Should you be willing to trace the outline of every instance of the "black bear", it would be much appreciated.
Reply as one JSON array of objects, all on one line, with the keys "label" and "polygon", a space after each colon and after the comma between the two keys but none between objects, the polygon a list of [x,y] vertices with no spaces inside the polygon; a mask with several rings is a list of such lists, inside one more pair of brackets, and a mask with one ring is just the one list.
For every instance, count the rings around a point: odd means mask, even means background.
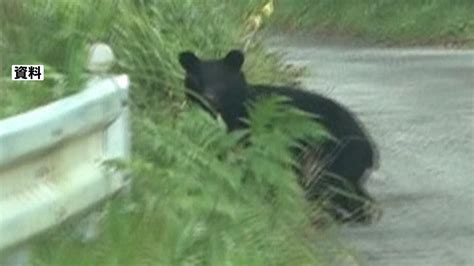
[{"label": "black bear", "polygon": [[[314,200],[328,194],[328,190],[339,191],[334,193],[330,193],[325,209],[337,220],[344,222],[361,222],[366,223],[374,220],[374,215],[379,213],[374,212],[374,201],[363,188],[363,184],[370,172],[378,167],[378,154],[375,145],[361,124],[353,114],[341,105],[324,96],[290,87],[281,87],[266,85],[251,85],[247,83],[244,75],[241,70],[244,60],[244,54],[238,50],[232,50],[223,59],[209,60],[202,60],[189,50],[179,54],[179,61],[185,72],[185,85],[188,97],[199,104],[212,114],[218,113],[222,118],[230,131],[247,127],[243,119],[248,117],[247,103],[263,95],[277,94],[287,97],[292,105],[306,112],[317,115],[317,121],[324,125],[338,141],[328,141],[321,145],[306,144],[309,149],[299,155],[305,157],[299,172],[300,175],[310,175],[299,179],[305,189],[306,197]],[[323,172],[319,171],[314,176],[314,170],[309,170],[316,160],[324,162]]]}]

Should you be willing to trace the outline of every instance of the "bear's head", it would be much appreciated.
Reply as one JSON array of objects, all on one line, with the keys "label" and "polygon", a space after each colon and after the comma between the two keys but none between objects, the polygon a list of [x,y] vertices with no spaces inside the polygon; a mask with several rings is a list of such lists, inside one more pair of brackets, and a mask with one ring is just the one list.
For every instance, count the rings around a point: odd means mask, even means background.
[{"label": "bear's head", "polygon": [[185,72],[185,86],[188,90],[186,94],[193,101],[197,102],[209,112],[213,114],[217,112],[222,115],[223,119],[229,124],[230,120],[235,119],[245,111],[244,104],[247,97],[247,84],[244,75],[241,70],[244,62],[244,57],[243,53],[237,50],[232,50],[221,59],[205,60],[198,58],[193,52],[187,51],[179,53],[179,61]]}]

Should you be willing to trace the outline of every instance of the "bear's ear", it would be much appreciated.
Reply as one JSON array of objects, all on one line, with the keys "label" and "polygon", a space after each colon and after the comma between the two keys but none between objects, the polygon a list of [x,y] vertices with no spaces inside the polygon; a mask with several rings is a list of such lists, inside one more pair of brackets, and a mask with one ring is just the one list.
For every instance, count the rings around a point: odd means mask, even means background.
[{"label": "bear's ear", "polygon": [[224,58],[224,60],[225,64],[226,64],[237,70],[240,70],[244,62],[244,55],[241,51],[237,50],[231,50]]},{"label": "bear's ear", "polygon": [[193,72],[196,70],[200,63],[200,59],[192,52],[188,51],[184,51],[179,54],[179,61],[181,65],[185,70],[189,72]]}]

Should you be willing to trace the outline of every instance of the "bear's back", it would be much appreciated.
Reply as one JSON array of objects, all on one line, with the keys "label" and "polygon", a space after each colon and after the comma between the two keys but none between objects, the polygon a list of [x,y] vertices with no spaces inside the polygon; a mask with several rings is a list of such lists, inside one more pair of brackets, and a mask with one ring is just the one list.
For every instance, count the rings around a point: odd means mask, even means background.
[{"label": "bear's back", "polygon": [[321,122],[338,140],[349,139],[359,139],[367,144],[368,158],[369,162],[367,162],[371,167],[378,168],[378,152],[372,139],[364,128],[362,124],[358,119],[355,114],[351,113],[347,108],[331,99],[319,94],[291,87],[277,86],[272,86],[259,84],[257,85],[252,85],[250,97],[253,98],[260,95],[266,95],[275,94],[288,97],[291,101],[292,105],[302,110],[317,116],[317,121]]}]

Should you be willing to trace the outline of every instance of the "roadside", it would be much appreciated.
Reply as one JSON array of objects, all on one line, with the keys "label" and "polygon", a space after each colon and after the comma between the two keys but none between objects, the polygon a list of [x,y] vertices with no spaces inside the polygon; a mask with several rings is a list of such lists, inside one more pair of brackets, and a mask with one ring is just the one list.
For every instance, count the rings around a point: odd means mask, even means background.
[{"label": "roadside", "polygon": [[307,66],[309,74],[303,81],[305,87],[337,99],[359,115],[377,142],[381,151],[381,169],[374,174],[368,185],[368,190],[380,201],[385,214],[378,224],[366,227],[342,228],[342,238],[359,254],[358,259],[362,265],[417,266],[473,265],[474,261],[474,182],[472,178],[474,154],[474,51],[424,48],[373,48],[359,44],[353,46],[347,43],[316,41],[309,39],[298,39],[281,36],[271,40],[268,45],[275,50],[285,53],[288,61],[298,66]]},{"label": "roadside", "polygon": [[[309,220],[289,165],[275,160],[258,149],[273,146],[284,148],[274,153],[281,155],[287,151],[278,139],[260,138],[263,143],[240,149],[238,136],[229,137],[224,127],[195,106],[184,102],[183,71],[178,62],[179,51],[190,50],[203,57],[219,57],[241,44],[246,14],[255,7],[253,0],[233,2],[215,0],[191,1],[162,0],[158,1],[75,1],[33,0],[26,5],[18,1],[0,1],[0,65],[4,72],[0,74],[0,117],[11,116],[77,92],[87,76],[84,66],[87,48],[90,43],[99,41],[110,45],[118,61],[112,73],[127,73],[131,81],[130,96],[132,147],[132,160],[110,165],[129,168],[134,184],[126,197],[116,197],[105,205],[101,221],[100,238],[86,246],[77,242],[69,226],[48,232],[32,243],[34,265],[205,265],[328,265],[328,255],[319,249],[319,245],[336,245],[334,253],[346,260],[343,251],[326,232],[308,232]],[[250,42],[245,69],[251,82],[284,83],[293,80],[294,74],[285,67],[279,57],[271,55],[257,42]],[[35,83],[10,81],[10,65],[21,63],[39,63],[45,66],[44,81]],[[282,190],[280,199],[269,204],[267,189],[275,186]],[[263,120],[275,113],[267,108],[267,116],[260,116]]]}]

